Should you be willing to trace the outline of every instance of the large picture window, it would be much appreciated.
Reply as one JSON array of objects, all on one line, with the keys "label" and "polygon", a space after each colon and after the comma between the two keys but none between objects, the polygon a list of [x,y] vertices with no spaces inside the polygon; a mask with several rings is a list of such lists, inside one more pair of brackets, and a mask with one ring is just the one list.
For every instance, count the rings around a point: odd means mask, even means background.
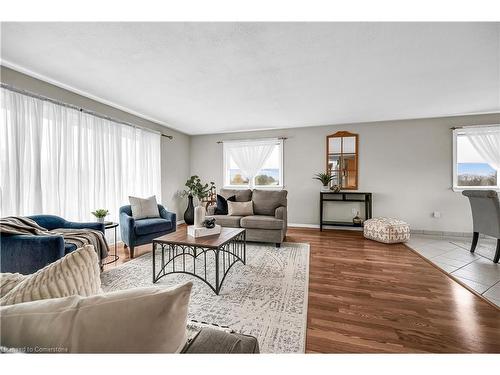
[{"label": "large picture window", "polygon": [[474,126],[461,128],[453,130],[453,189],[458,191],[466,189],[493,189],[498,190],[500,186],[500,125],[493,125],[484,127]]},{"label": "large picture window", "polygon": [[283,139],[272,138],[274,139],[249,140],[239,141],[227,141],[223,143],[223,153],[224,183],[225,187],[238,188],[283,188]]},{"label": "large picture window", "polygon": [[157,199],[161,199],[160,140],[158,133],[108,120],[65,106],[2,88],[1,93],[0,126],[0,216],[44,214],[52,214],[61,216],[68,220],[89,221],[94,219],[90,212],[100,208],[108,209],[110,213],[106,220],[118,221],[118,209],[128,203],[128,195],[143,196],[156,195]]}]

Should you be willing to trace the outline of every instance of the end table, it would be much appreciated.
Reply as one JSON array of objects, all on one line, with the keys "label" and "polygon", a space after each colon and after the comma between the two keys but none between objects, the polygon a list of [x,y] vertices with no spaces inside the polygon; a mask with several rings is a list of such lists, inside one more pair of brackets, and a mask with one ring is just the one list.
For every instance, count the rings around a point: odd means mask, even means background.
[{"label": "end table", "polygon": [[107,256],[113,258],[113,260],[112,260],[102,264],[105,265],[113,263],[114,263],[120,258],[117,254],[117,228],[119,225],[118,223],[110,222],[106,222],[105,225],[105,230],[110,229],[114,229],[114,254],[115,255],[111,254]]}]

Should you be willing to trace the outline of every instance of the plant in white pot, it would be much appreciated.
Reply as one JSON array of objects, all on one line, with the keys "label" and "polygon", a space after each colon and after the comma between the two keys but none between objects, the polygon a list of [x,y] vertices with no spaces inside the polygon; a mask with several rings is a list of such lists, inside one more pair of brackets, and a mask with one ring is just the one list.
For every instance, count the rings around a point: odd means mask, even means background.
[{"label": "plant in white pot", "polygon": [[323,192],[327,192],[330,190],[329,187],[330,182],[335,178],[329,173],[318,173],[312,178],[318,180],[322,183],[322,186],[321,191]]},{"label": "plant in white pot", "polygon": [[106,209],[98,209],[92,212],[91,212],[97,219],[98,222],[103,223],[104,223],[104,219],[108,214],[109,216],[109,211]]}]

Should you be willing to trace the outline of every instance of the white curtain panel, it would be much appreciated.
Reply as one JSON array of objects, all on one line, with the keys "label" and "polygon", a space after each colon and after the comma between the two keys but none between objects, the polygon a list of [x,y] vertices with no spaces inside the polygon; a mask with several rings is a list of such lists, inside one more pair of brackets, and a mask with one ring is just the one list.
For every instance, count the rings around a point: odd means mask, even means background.
[{"label": "white curtain panel", "polygon": [[254,178],[260,170],[273,151],[277,141],[276,139],[246,142],[243,141],[239,142],[231,142],[226,145],[232,158],[241,171],[243,175],[249,179],[250,187],[254,187]]},{"label": "white curtain panel", "polygon": [[44,214],[53,214],[75,221],[95,221],[90,212],[100,208],[108,209],[110,213],[106,220],[118,222],[118,211],[120,206],[128,204],[128,195],[147,197],[156,194],[157,202],[161,200],[160,135],[155,133],[104,119],[70,108],[24,95],[1,88],[0,154],[0,216]]},{"label": "white curtain panel", "polygon": [[480,128],[464,128],[463,132],[467,137],[472,145],[482,158],[495,169],[500,170],[500,124],[499,126]]}]

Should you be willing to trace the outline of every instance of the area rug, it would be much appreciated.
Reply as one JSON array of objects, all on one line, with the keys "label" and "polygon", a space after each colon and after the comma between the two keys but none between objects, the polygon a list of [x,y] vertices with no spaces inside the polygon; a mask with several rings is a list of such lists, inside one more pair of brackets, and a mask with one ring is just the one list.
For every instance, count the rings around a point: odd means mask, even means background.
[{"label": "area rug", "polygon": [[148,253],[121,266],[102,272],[102,288],[106,292],[154,285],[158,287],[167,288],[189,281],[194,282],[190,303],[188,318],[192,320],[229,327],[237,332],[252,335],[258,338],[261,353],[304,353],[306,332],[308,293],[309,259],[309,245],[301,243],[283,243],[281,248],[260,244],[247,244],[246,265],[238,262],[230,269],[218,296],[203,282],[194,277],[183,274],[174,274],[165,276],[156,283],[152,285],[152,254]]}]

